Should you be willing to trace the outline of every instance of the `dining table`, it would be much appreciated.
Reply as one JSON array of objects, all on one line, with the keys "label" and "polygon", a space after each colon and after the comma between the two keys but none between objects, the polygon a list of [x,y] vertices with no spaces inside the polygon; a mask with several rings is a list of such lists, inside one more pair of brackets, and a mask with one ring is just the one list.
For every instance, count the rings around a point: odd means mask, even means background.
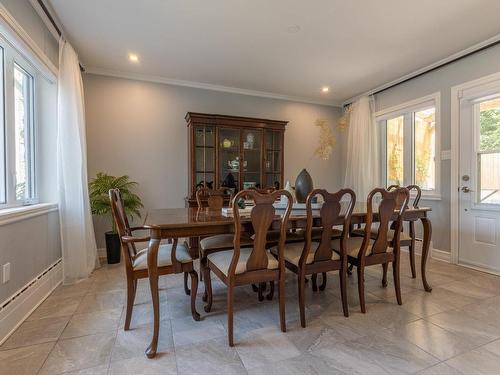
[{"label": "dining table", "polygon": [[[160,322],[159,299],[157,256],[161,240],[166,239],[179,239],[233,233],[234,229],[234,219],[231,214],[224,213],[220,210],[211,210],[207,208],[170,208],[150,210],[145,217],[143,228],[150,231],[147,262],[153,309],[153,336],[150,344],[146,350],[147,357],[153,359],[156,355],[158,342]],[[421,259],[421,276],[424,290],[428,292],[433,291],[426,278],[426,266],[432,234],[432,226],[428,215],[431,210],[431,207],[409,207],[404,211],[403,222],[421,221],[423,229]],[[351,219],[351,226],[360,225],[366,222],[367,216],[367,202],[356,202]],[[305,227],[307,216],[306,209],[292,209],[289,219],[289,225],[294,228]],[[243,226],[247,225],[251,231],[250,216],[242,214],[241,219]],[[377,222],[378,217],[376,204],[373,208],[373,222]],[[344,225],[344,219],[342,212],[335,225]],[[285,211],[276,209],[276,221],[280,220],[280,214]],[[313,218],[317,219],[319,215],[319,210],[313,210]]]}]

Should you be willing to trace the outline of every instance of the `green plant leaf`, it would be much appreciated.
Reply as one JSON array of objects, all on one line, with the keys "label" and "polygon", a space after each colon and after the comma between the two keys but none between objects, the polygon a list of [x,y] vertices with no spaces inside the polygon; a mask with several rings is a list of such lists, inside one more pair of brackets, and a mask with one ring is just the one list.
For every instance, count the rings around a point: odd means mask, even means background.
[{"label": "green plant leaf", "polygon": [[89,197],[92,214],[97,215],[109,215],[111,211],[111,204],[109,198],[109,189],[119,189],[121,193],[126,214],[132,219],[134,217],[141,217],[140,209],[144,207],[141,199],[133,190],[137,188],[138,183],[134,181],[130,181],[130,177],[126,175],[117,177],[100,172],[89,182]]}]

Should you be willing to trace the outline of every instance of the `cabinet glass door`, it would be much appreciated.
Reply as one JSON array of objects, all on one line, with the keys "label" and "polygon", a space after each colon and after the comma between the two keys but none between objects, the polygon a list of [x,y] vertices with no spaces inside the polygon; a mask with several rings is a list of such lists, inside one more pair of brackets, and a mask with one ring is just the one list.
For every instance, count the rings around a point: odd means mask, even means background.
[{"label": "cabinet glass door", "polygon": [[261,175],[262,163],[261,155],[262,151],[262,131],[258,129],[253,130],[243,130],[243,168],[242,172],[243,180],[243,189],[258,188],[262,187]]},{"label": "cabinet glass door", "polygon": [[265,156],[264,160],[265,180],[265,187],[269,187],[282,188],[281,184],[282,178],[282,162],[281,158],[282,154],[282,133],[278,131],[271,131],[265,130]]},{"label": "cabinet glass door", "polygon": [[227,128],[219,128],[219,176],[220,186],[232,189],[236,192],[239,190],[240,166],[240,130]]},{"label": "cabinet glass door", "polygon": [[196,188],[204,186],[209,188],[213,188],[215,175],[215,131],[213,127],[207,126],[199,126],[195,128],[195,164]]}]

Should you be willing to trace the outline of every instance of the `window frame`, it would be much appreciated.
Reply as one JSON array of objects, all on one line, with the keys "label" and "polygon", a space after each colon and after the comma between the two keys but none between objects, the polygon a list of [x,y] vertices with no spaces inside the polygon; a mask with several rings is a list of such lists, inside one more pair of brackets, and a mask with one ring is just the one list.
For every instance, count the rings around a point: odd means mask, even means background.
[{"label": "window frame", "polygon": [[[3,122],[1,126],[4,135],[5,191],[6,198],[4,202],[0,201],[0,210],[15,207],[32,205],[39,203],[38,192],[38,173],[37,154],[38,124],[36,112],[37,104],[37,86],[38,72],[29,61],[13,48],[11,44],[0,34],[0,46],[3,50],[3,85],[0,98],[3,96]],[[26,173],[26,177],[29,182],[30,196],[26,199],[16,200],[16,186],[15,115],[15,98],[14,93],[15,91],[14,70],[16,66],[30,77],[30,89],[29,91],[31,98],[29,105],[29,128],[27,137],[29,138],[28,153],[28,165]]]},{"label": "window frame", "polygon": [[494,99],[500,99],[500,93],[494,93],[496,94],[483,96],[472,100],[473,126],[473,144],[472,155],[473,159],[472,162],[474,165],[471,169],[471,176],[476,185],[473,187],[474,197],[472,207],[478,209],[489,209],[498,210],[499,204],[493,203],[483,203],[480,198],[481,190],[481,169],[477,159],[478,155],[490,153],[498,153],[500,150],[498,149],[494,151],[491,150],[482,152],[480,144],[480,130],[481,126],[480,121],[480,105],[482,102]]},{"label": "window frame", "polygon": [[441,114],[440,91],[432,94],[391,107],[375,113],[376,122],[379,129],[380,135],[382,183],[387,188],[387,137],[386,124],[388,120],[401,116],[404,117],[403,131],[404,136],[403,153],[403,180],[405,186],[415,183],[415,148],[414,144],[415,134],[415,126],[414,121],[416,112],[434,107],[435,111],[435,186],[434,190],[422,190],[422,199],[437,200],[441,200]]}]

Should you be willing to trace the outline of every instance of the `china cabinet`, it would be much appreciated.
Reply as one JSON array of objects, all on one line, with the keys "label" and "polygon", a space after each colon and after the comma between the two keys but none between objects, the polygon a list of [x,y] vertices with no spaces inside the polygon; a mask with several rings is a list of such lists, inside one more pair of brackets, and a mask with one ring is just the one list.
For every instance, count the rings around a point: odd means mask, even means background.
[{"label": "china cabinet", "polygon": [[188,125],[189,155],[188,168],[189,173],[188,192],[186,199],[186,205],[191,207],[196,206],[196,189],[203,186],[215,189],[222,187],[227,187],[235,193],[243,189],[272,187],[283,188],[284,146],[284,132],[288,121],[281,121],[242,117],[188,112],[185,118]]}]

